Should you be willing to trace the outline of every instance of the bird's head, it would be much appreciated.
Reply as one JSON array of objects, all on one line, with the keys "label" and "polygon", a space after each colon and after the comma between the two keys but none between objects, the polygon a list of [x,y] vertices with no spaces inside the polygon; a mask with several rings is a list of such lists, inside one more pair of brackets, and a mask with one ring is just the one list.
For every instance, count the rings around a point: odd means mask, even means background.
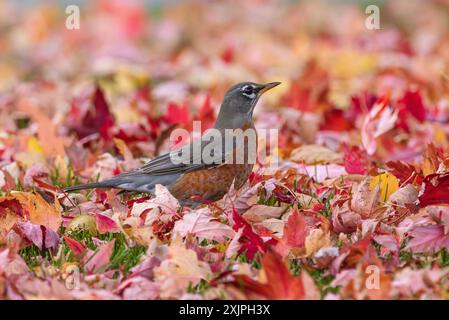
[{"label": "bird's head", "polygon": [[225,95],[222,103],[215,127],[224,128],[232,128],[239,127],[241,121],[251,120],[254,109],[260,97],[263,93],[280,84],[280,82],[272,82],[264,84],[259,84],[251,82],[243,82],[235,85],[230,88]]}]

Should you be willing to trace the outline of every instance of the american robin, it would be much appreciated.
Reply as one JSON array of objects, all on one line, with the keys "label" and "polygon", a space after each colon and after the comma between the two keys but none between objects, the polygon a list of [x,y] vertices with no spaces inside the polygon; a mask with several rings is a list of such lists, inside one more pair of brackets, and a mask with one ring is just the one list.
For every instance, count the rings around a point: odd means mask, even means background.
[{"label": "american robin", "polygon": [[[171,193],[175,197],[184,205],[195,206],[205,201],[213,202],[220,199],[226,194],[233,183],[237,190],[243,186],[252,170],[255,161],[251,161],[249,153],[250,148],[257,151],[257,146],[251,145],[250,139],[237,139],[234,132],[241,128],[240,133],[250,130],[254,133],[257,141],[257,135],[254,127],[253,116],[254,109],[261,95],[268,90],[280,84],[280,82],[273,82],[265,84],[258,84],[250,82],[244,82],[235,85],[229,89],[225,95],[216,121],[212,129],[208,131],[199,139],[199,143],[194,141],[178,150],[161,155],[155,158],[136,170],[120,174],[104,181],[68,187],[64,191],[71,191],[94,188],[115,188],[130,191],[153,193],[156,183],[166,186]],[[234,133],[230,143],[225,139]]]}]

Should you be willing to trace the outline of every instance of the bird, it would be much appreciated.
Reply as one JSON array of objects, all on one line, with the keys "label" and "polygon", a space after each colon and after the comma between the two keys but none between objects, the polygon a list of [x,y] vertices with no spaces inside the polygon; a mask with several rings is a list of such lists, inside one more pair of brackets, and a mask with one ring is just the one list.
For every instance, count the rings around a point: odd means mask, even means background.
[{"label": "bird", "polygon": [[[252,171],[255,161],[250,161],[250,154],[257,150],[257,133],[254,126],[253,113],[256,105],[262,94],[280,84],[280,82],[272,82],[261,84],[250,82],[241,82],[231,87],[224,96],[216,121],[211,130],[206,131],[201,138],[188,144],[181,148],[156,157],[137,169],[119,174],[103,181],[72,186],[64,188],[65,192],[96,188],[111,188],[120,189],[124,192],[137,192],[154,194],[156,184],[162,184],[177,199],[181,205],[195,207],[201,204],[214,202],[223,198],[232,186],[237,190],[244,185]],[[255,134],[256,145],[250,145],[249,138],[243,140],[233,137],[230,142],[225,140],[229,133],[239,129],[244,130],[252,130]],[[236,161],[239,152],[243,154],[243,161]],[[206,149],[211,151],[206,153]]]}]

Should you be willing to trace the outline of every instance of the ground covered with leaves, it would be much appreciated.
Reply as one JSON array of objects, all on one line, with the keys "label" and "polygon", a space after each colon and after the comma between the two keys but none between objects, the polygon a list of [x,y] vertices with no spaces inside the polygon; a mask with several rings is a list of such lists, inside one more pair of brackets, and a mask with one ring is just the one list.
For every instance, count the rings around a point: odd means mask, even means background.
[{"label": "ground covered with leaves", "polygon": [[[98,1],[81,8],[80,30],[65,29],[64,7],[50,5],[20,6],[18,1],[0,1],[0,252],[0,298],[13,299],[436,299],[448,298],[449,248],[449,3],[445,1],[396,1],[380,2],[381,30],[367,30],[364,3],[248,1],[211,2],[189,1],[168,6],[143,7],[139,1]],[[115,190],[94,190],[65,194],[61,187],[103,179],[134,168],[175,146],[169,135],[174,128],[192,129],[192,120],[201,121],[203,131],[212,125],[224,93],[234,83],[279,81],[283,84],[267,93],[255,109],[256,128],[278,129],[277,167],[257,164],[246,185],[240,190],[230,190],[224,199],[195,208],[181,207],[164,186],[158,186],[154,194],[120,194]]]}]

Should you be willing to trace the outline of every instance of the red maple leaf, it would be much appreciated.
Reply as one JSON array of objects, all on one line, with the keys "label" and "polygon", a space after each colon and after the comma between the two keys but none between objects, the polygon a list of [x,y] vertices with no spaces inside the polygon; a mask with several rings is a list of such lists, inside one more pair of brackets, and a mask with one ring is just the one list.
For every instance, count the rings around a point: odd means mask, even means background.
[{"label": "red maple leaf", "polygon": [[279,253],[284,256],[288,255],[291,249],[303,249],[304,247],[307,234],[308,236],[309,228],[306,224],[305,218],[296,206],[293,211],[290,215],[284,227],[284,231],[282,237],[277,244],[275,250]]},{"label": "red maple leaf", "polygon": [[408,114],[412,115],[413,117],[421,123],[426,119],[426,109],[422,100],[421,93],[417,90],[415,91],[406,91],[404,94],[397,102],[399,110],[399,118],[404,118],[400,116],[405,116]]},{"label": "red maple leaf", "polygon": [[[127,145],[129,145],[136,142],[144,142],[149,141],[150,137],[152,137],[152,132],[146,128],[146,127],[141,124],[130,125],[129,126],[120,128],[115,137],[120,139],[124,141]],[[158,137],[154,134],[154,138]]]},{"label": "red maple leaf", "polygon": [[64,239],[68,247],[73,253],[75,257],[77,257],[84,253],[87,248],[85,245],[78,241],[67,236],[64,236]]},{"label": "red maple leaf", "polygon": [[444,174],[431,174],[425,177],[423,181],[423,185],[422,190],[418,198],[419,202],[419,206],[422,208],[430,205],[445,204],[449,204],[449,172]]},{"label": "red maple leaf", "polygon": [[347,113],[340,109],[332,109],[324,112],[324,119],[320,127],[321,130],[337,131],[342,132],[351,130],[354,126],[352,121],[348,117]]},{"label": "red maple leaf", "polygon": [[296,277],[292,275],[282,259],[281,256],[269,250],[264,256],[262,260],[262,269],[265,273],[266,277],[266,282],[260,282],[253,279],[246,275],[235,275],[233,281],[229,284],[240,290],[250,299],[255,299],[260,298],[277,300],[275,299],[297,300],[305,298],[305,292],[303,283],[301,277]]},{"label": "red maple leaf", "polygon": [[403,183],[407,181],[411,183],[415,181],[415,178],[418,184],[422,183],[424,177],[423,176],[421,170],[418,171],[412,164],[407,163],[400,161],[390,161],[386,163],[386,164],[392,174],[397,177],[400,182]]},{"label": "red maple leaf", "polygon": [[28,214],[27,213],[22,206],[19,201],[15,199],[10,199],[12,200],[7,199],[0,202],[0,217],[4,215],[6,213],[6,209],[8,209],[12,211],[20,217],[24,217]]},{"label": "red maple leaf", "polygon": [[367,112],[372,109],[374,105],[378,100],[377,94],[376,96],[375,94],[365,91],[360,94],[361,95],[351,97],[351,107],[349,111],[350,114],[352,119],[356,119],[359,115]]},{"label": "red maple leaf", "polygon": [[284,232],[283,239],[285,239],[287,244],[293,247],[300,247],[304,246],[305,240],[307,233],[307,229],[304,217],[296,207],[291,214],[284,228]]},{"label": "red maple leaf", "polygon": [[357,147],[354,147],[345,149],[344,158],[344,166],[346,171],[350,174],[367,174],[367,164],[368,160],[367,157],[366,152]]},{"label": "red maple leaf", "polygon": [[230,46],[228,46],[223,51],[220,56],[221,60],[227,64],[231,63],[234,59],[235,54],[234,53],[234,48]]},{"label": "red maple leaf", "polygon": [[95,216],[95,217],[97,228],[100,234],[102,234],[110,232],[112,233],[119,232],[120,229],[115,221],[111,218],[103,214],[99,213],[98,212]]},{"label": "red maple leaf", "polygon": [[210,97],[211,96],[207,95],[201,107],[198,112],[198,113],[194,118],[194,120],[201,121],[201,131],[203,132],[208,129],[212,127],[215,121],[214,109],[211,104]]},{"label": "red maple leaf", "polygon": [[244,253],[248,259],[252,260],[257,252],[266,252],[266,245],[263,240],[259,235],[254,232],[252,226],[239,214],[235,208],[233,208],[232,213],[232,218],[234,222],[233,226],[232,226],[235,231],[237,231],[243,228],[242,236],[239,241],[243,243],[238,253]]},{"label": "red maple leaf", "polygon": [[191,125],[191,119],[189,111],[189,107],[185,104],[181,105],[179,105],[175,103],[169,103],[167,108],[167,112],[164,116],[164,120],[169,124],[177,124],[184,125],[188,126]]},{"label": "red maple leaf", "polygon": [[331,274],[336,274],[342,267],[347,268],[353,268],[360,263],[380,266],[381,263],[377,255],[376,249],[372,243],[373,236],[369,232],[365,237],[353,243],[346,244],[340,249],[340,253],[339,257],[333,260],[330,270]]},{"label": "red maple leaf", "polygon": [[[110,130],[114,125],[114,118],[109,109],[109,107],[103,92],[100,87],[97,87],[90,99],[91,99],[89,107],[83,117],[79,105],[80,100],[74,100],[71,109],[70,114],[75,124],[73,128],[77,135],[81,139],[95,133],[99,133],[102,139],[106,141],[109,141],[111,137]],[[82,117],[80,120],[79,117]]]}]

